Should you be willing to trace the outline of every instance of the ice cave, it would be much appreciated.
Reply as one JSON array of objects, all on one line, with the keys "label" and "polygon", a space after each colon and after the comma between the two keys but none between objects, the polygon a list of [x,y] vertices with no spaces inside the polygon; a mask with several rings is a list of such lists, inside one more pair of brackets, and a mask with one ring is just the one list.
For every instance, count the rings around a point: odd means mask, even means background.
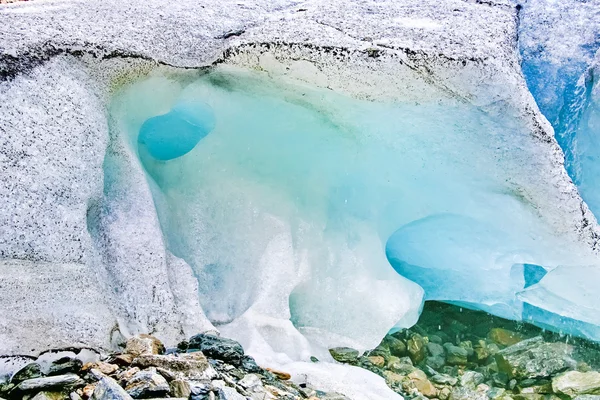
[{"label": "ice cave", "polygon": [[600,396],[600,178],[600,0],[468,0],[236,1],[186,0],[169,6],[156,0],[94,3],[71,0],[8,1],[0,7],[0,400],[189,398],[195,400],[400,400],[597,400]]}]

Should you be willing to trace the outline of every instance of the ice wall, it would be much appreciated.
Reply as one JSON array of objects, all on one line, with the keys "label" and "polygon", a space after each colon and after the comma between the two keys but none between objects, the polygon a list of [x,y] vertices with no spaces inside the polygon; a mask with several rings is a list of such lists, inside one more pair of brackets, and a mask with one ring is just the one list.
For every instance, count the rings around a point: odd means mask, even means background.
[{"label": "ice wall", "polygon": [[[556,210],[551,200],[536,192],[537,172],[544,162],[521,120],[489,114],[474,106],[454,103],[365,102],[324,90],[224,66],[194,80],[156,76],[131,85],[117,99],[111,111],[132,149],[137,150],[150,182],[168,249],[191,266],[199,282],[200,301],[208,318],[226,333],[237,338],[252,349],[266,345],[279,363],[306,358],[315,349],[342,344],[364,349],[374,345],[390,327],[414,324],[423,298],[421,286],[427,299],[450,300],[481,308],[509,318],[521,319],[524,306],[516,294],[532,284],[528,265],[540,265],[549,270],[561,264],[582,264],[594,261],[591,251],[552,224]],[[188,120],[211,129],[190,151],[169,159],[145,150],[159,144],[176,149],[185,130],[175,129]],[[189,111],[155,132],[156,143],[146,134],[148,124],[159,118],[173,118],[183,106]],[[144,100],[153,92],[153,101]]]}]

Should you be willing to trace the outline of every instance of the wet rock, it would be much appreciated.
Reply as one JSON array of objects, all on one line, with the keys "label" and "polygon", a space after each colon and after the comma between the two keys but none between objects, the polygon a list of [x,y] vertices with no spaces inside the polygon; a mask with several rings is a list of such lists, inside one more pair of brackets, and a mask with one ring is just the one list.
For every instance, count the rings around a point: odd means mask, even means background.
[{"label": "wet rock", "polygon": [[488,348],[487,343],[483,340],[479,340],[475,346],[474,347],[475,358],[478,363],[482,363],[486,361],[491,355],[491,353],[489,349]]},{"label": "wet rock", "polygon": [[490,330],[488,337],[495,343],[502,346],[511,346],[516,344],[526,339],[520,334],[506,329],[500,328],[494,328]]},{"label": "wet rock", "polygon": [[72,388],[85,385],[84,381],[74,374],[67,374],[65,375],[61,375],[49,377],[35,378],[22,381],[15,389],[22,392],[45,391],[60,388]]},{"label": "wet rock", "polygon": [[600,394],[600,372],[589,372],[569,371],[553,378],[552,381],[552,387],[555,393],[558,393],[574,397],[581,395],[594,394]]},{"label": "wet rock", "polygon": [[484,377],[481,373],[473,371],[466,371],[460,379],[460,386],[466,387],[473,388],[473,389],[483,382],[485,378]]},{"label": "wet rock", "polygon": [[337,361],[343,363],[355,363],[359,356],[359,351],[348,347],[337,347],[335,348],[329,349],[331,356]]},{"label": "wet rock", "polygon": [[205,356],[200,352],[194,353],[187,353],[179,355],[143,355],[135,358],[132,364],[143,369],[151,367],[161,368],[173,374],[171,379],[178,378],[184,378],[192,380],[207,380],[214,379],[218,374],[209,363]]},{"label": "wet rock", "polygon": [[418,364],[424,360],[427,354],[426,345],[426,341],[421,335],[417,334],[413,334],[407,341],[407,351],[410,357],[414,364]]},{"label": "wet rock", "polygon": [[11,379],[11,383],[15,384],[19,384],[21,382],[29,379],[38,378],[42,376],[41,368],[39,364],[35,363],[31,363],[26,365],[14,374]]},{"label": "wet rock", "polygon": [[446,362],[451,365],[463,365],[467,364],[468,358],[468,351],[461,347],[450,344],[452,343],[447,343],[443,346],[446,350]]},{"label": "wet rock", "polygon": [[211,334],[199,334],[194,336],[190,339],[188,352],[192,352],[194,350],[199,350],[208,357],[224,361],[240,367],[243,360],[244,354],[243,347],[236,341]]},{"label": "wet rock", "polygon": [[445,362],[445,357],[441,356],[436,356],[438,357],[428,357],[426,360],[426,365],[436,370],[440,369],[445,365],[446,361]]},{"label": "wet rock", "polygon": [[34,396],[31,400],[61,400],[65,399],[65,395],[59,392],[50,392],[42,391],[44,392],[40,392]]},{"label": "wet rock", "polygon": [[165,379],[165,378],[158,374],[154,368],[150,368],[147,370],[141,371],[135,374],[127,383],[125,389],[130,396],[134,398],[139,398],[160,397],[169,393],[170,389],[169,385]]},{"label": "wet rock", "polygon": [[437,396],[438,392],[437,388],[431,383],[424,372],[420,370],[416,370],[407,375],[408,377],[414,385],[417,390],[426,397],[433,398]]},{"label": "wet rock", "polygon": [[68,357],[64,357],[54,361],[49,367],[47,375],[51,376],[54,375],[62,375],[68,373],[78,373],[82,368],[83,364],[81,360],[74,358]]},{"label": "wet rock", "polygon": [[385,343],[387,346],[391,355],[399,357],[405,356],[407,353],[407,348],[405,343],[401,340],[393,336],[386,336]]},{"label": "wet rock", "polygon": [[158,339],[153,336],[145,334],[141,334],[128,339],[126,344],[125,353],[130,354],[135,357],[142,355],[156,355],[165,353],[165,348],[162,342]]},{"label": "wet rock", "polygon": [[409,357],[395,358],[395,356],[392,360],[392,357],[388,363],[388,369],[393,372],[404,375],[406,375],[415,370],[412,361]]},{"label": "wet rock", "polygon": [[443,346],[442,345],[437,343],[429,342],[426,346],[428,352],[431,357],[437,357],[442,356],[442,358],[445,354],[445,351]]},{"label": "wet rock", "polygon": [[174,380],[169,383],[170,389],[170,393],[172,397],[176,397],[189,398],[192,393],[190,383],[185,380]]},{"label": "wet rock", "polygon": [[98,382],[96,386],[90,399],[93,400],[132,400],[132,397],[113,379],[109,377],[101,377]]},{"label": "wet rock", "polygon": [[549,377],[565,370],[575,368],[576,363],[571,357],[573,350],[572,346],[564,343],[545,343],[542,337],[537,337],[531,339],[525,340],[498,352],[495,356],[499,372],[504,372],[511,378],[521,379],[534,378],[542,378]]}]

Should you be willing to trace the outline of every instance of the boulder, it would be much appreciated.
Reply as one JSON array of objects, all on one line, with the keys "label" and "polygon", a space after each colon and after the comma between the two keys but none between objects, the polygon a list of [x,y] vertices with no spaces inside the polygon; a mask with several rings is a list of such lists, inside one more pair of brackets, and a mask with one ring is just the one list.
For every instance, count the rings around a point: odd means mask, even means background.
[{"label": "boulder", "polygon": [[425,339],[419,334],[414,334],[407,340],[407,351],[410,357],[414,364],[418,364],[425,359],[427,354],[426,343]]},{"label": "boulder", "polygon": [[426,346],[429,356],[434,357],[444,356],[445,352],[444,347],[441,345],[437,343],[429,342]]},{"label": "boulder", "polygon": [[76,358],[64,357],[54,361],[48,368],[47,375],[63,375],[67,373],[77,373],[81,370],[83,365],[82,361]]},{"label": "boulder", "polygon": [[67,374],[55,376],[29,379],[21,382],[15,389],[21,392],[25,392],[42,391],[54,389],[64,389],[82,386],[86,383],[75,374]]},{"label": "boulder", "polygon": [[127,383],[125,389],[130,396],[134,398],[139,398],[162,397],[170,392],[170,387],[165,378],[158,374],[155,368],[149,368],[149,369],[136,373]]},{"label": "boulder", "polygon": [[145,334],[142,334],[129,338],[126,343],[125,353],[130,354],[135,357],[142,355],[153,355],[162,354],[165,352],[165,348],[162,342],[158,339],[150,335]]},{"label": "boulder", "polygon": [[474,389],[476,387],[480,384],[485,380],[484,375],[478,372],[474,371],[466,371],[462,376],[460,379],[460,386],[472,388]]},{"label": "boulder", "polygon": [[451,365],[464,365],[467,363],[468,355],[468,351],[462,347],[457,346],[447,343],[443,346],[446,350],[446,362]]},{"label": "boulder", "polygon": [[539,378],[546,378],[568,369],[572,369],[576,367],[576,363],[571,357],[573,350],[573,346],[563,343],[545,343],[542,337],[536,337],[531,339],[525,340],[498,352],[495,357],[499,372],[505,373],[511,378],[515,378],[520,380],[530,378],[534,379]]},{"label": "boulder", "polygon": [[113,379],[109,377],[101,377],[98,382],[96,386],[90,399],[93,400],[132,400],[132,397]]},{"label": "boulder", "polygon": [[449,398],[451,400],[488,400],[488,396],[485,392],[474,390],[470,388],[464,387],[455,387],[451,392]]},{"label": "boulder", "polygon": [[208,357],[224,361],[237,366],[241,366],[244,356],[244,348],[236,341],[231,339],[223,338],[214,334],[199,334],[191,337],[188,346],[188,352],[198,351],[198,350]]},{"label": "boulder", "polygon": [[339,362],[344,363],[352,363],[356,362],[359,356],[359,351],[348,347],[337,347],[335,348],[329,349],[329,352],[334,359]]},{"label": "boulder", "polygon": [[426,374],[422,371],[417,369],[409,374],[408,373],[408,377],[414,385],[417,390],[422,394],[427,397],[432,398],[436,397],[439,391],[435,387],[429,380]]},{"label": "boulder", "polygon": [[407,347],[403,341],[395,337],[391,336],[387,336],[384,341],[388,348],[391,355],[401,357],[406,355]]},{"label": "boulder", "polygon": [[216,378],[217,373],[209,363],[205,356],[199,351],[194,353],[188,353],[177,355],[172,354],[168,355],[142,355],[134,359],[132,365],[139,367],[142,369],[153,367],[164,369],[172,373],[174,379],[207,380]]},{"label": "boulder", "polygon": [[557,376],[552,379],[552,388],[555,393],[567,395],[571,397],[575,397],[581,395],[590,395],[600,394],[600,373],[593,371],[589,372],[569,371]]},{"label": "boulder", "polygon": [[191,394],[191,387],[189,383],[185,380],[174,380],[169,383],[170,389],[170,393],[172,397],[176,397],[189,398]]},{"label": "boulder", "polygon": [[62,400],[65,398],[64,394],[63,394],[59,392],[52,392],[42,391],[44,392],[40,392],[34,396],[31,400]]},{"label": "boulder", "polygon": [[246,397],[238,393],[235,389],[228,387],[224,387],[219,389],[219,399],[222,400],[246,400]]}]

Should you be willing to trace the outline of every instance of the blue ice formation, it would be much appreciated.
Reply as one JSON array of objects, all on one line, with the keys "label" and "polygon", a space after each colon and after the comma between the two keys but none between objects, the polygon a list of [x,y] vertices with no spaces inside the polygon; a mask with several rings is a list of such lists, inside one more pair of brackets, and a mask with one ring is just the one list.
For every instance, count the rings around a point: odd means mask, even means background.
[{"label": "blue ice formation", "polygon": [[[588,265],[596,260],[577,235],[564,228],[561,211],[545,189],[552,184],[540,169],[551,164],[520,120],[506,116],[492,116],[469,104],[371,102],[354,99],[329,91],[270,80],[259,74],[217,69],[190,82],[153,77],[132,86],[114,104],[113,115],[125,129],[130,146],[137,150],[151,187],[168,250],[191,265],[198,280],[201,303],[209,319],[223,328],[232,324],[248,332],[250,319],[284,318],[305,335],[324,345],[363,343],[381,338],[392,325],[407,326],[415,322],[424,298],[450,301],[515,319],[527,318],[537,323],[600,339],[593,312],[575,311],[559,302],[538,301],[543,290],[553,299],[572,296],[554,283],[563,265]],[[180,104],[187,104],[186,115],[198,116],[191,125],[211,134],[183,136],[178,114],[172,124],[155,119],[167,110],[179,110]],[[587,304],[585,299],[573,298],[571,304]],[[144,157],[144,145],[153,157]],[[153,120],[153,131],[145,129]],[[561,323],[552,320],[561,315]]]},{"label": "blue ice formation", "polygon": [[581,195],[596,216],[600,216],[600,107],[599,70],[600,54],[596,54],[600,48],[600,3],[596,0],[583,2],[577,1],[529,0],[523,4],[520,19],[520,48],[522,56],[522,68],[530,90],[543,113],[554,127],[555,136],[565,155],[565,167],[580,191]]},{"label": "blue ice formation", "polygon": [[175,105],[168,113],[150,118],[144,122],[139,131],[138,142],[140,151],[146,151],[157,160],[170,160],[182,156],[192,150],[201,139],[214,129],[215,122],[211,108],[200,102],[183,102]]}]

